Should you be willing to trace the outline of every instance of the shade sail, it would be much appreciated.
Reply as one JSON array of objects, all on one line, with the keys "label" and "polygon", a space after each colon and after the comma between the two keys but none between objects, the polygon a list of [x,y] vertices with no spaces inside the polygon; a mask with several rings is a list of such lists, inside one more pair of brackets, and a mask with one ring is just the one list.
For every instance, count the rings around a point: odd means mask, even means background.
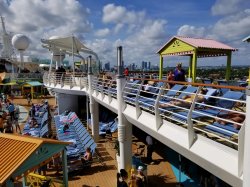
[{"label": "shade sail", "polygon": [[241,41],[245,42],[250,42],[250,35],[248,36]]},{"label": "shade sail", "polygon": [[43,84],[37,81],[29,81],[31,82],[27,82],[22,86],[26,87],[29,87],[42,86]]},{"label": "shade sail", "polygon": [[41,42],[45,45],[41,45],[45,48],[47,48],[53,51],[54,50],[60,50],[65,51],[66,54],[71,54],[73,53],[77,56],[80,52],[87,53],[93,55],[98,59],[98,58],[97,54],[83,44],[81,42],[77,37],[73,36],[67,36],[69,37],[64,37],[49,39],[41,39]]}]

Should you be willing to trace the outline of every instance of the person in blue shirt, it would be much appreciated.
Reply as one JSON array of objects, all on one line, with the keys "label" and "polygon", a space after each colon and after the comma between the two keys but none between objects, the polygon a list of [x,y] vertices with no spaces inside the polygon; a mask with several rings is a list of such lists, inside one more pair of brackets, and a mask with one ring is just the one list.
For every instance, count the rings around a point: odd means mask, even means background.
[{"label": "person in blue shirt", "polygon": [[182,69],[182,63],[177,63],[176,69],[174,71],[174,81],[180,81],[185,82],[185,70]]},{"label": "person in blue shirt", "polygon": [[8,104],[8,108],[7,108],[9,112],[10,118],[11,116],[11,121],[13,121],[15,117],[14,115],[15,109],[15,107],[13,103],[9,102]]}]

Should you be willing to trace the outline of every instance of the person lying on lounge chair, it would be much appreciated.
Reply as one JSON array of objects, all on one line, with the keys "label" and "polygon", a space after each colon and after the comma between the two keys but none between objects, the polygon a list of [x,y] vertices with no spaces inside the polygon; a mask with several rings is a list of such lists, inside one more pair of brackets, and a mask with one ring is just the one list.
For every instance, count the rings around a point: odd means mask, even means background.
[{"label": "person lying on lounge chair", "polygon": [[[186,95],[181,98],[183,100],[173,100],[167,103],[163,103],[159,104],[159,107],[163,108],[172,107],[172,105],[184,107],[190,107],[195,97],[195,94],[188,94],[190,95]],[[207,89],[201,89],[200,94],[201,94],[203,95],[198,95],[198,97],[196,102],[200,103],[205,101],[205,97],[203,96],[207,93]]]},{"label": "person lying on lounge chair", "polygon": [[[229,112],[226,114],[222,115],[218,115],[218,117],[226,119],[233,122],[233,121],[237,123],[241,123],[245,121],[245,115],[239,113],[233,112]],[[225,121],[222,119],[216,119],[216,123],[217,122],[222,125],[225,125],[229,123],[230,122]],[[239,130],[241,127],[241,125],[237,124],[233,124],[233,127],[237,130]]]},{"label": "person lying on lounge chair", "polygon": [[79,158],[81,159],[75,160],[70,161],[70,165],[73,167],[75,167],[75,168],[80,166],[81,164],[81,166],[86,165],[92,161],[92,155],[90,147],[87,147],[86,150],[85,154],[81,157]]}]

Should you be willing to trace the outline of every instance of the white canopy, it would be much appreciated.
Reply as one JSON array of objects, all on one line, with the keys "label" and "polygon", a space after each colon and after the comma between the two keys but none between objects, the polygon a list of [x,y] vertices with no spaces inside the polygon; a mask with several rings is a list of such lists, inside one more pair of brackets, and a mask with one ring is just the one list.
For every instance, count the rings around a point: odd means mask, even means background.
[{"label": "white canopy", "polygon": [[90,54],[96,57],[96,60],[99,60],[97,54],[90,49],[83,45],[79,39],[74,36],[67,36],[69,37],[64,37],[48,39],[41,39],[42,44],[43,43],[42,47],[47,48],[53,51],[54,50],[61,50],[70,55],[72,54],[75,56],[81,57],[80,52]]},{"label": "white canopy", "polygon": [[248,36],[241,41],[245,42],[250,42],[250,35]]}]

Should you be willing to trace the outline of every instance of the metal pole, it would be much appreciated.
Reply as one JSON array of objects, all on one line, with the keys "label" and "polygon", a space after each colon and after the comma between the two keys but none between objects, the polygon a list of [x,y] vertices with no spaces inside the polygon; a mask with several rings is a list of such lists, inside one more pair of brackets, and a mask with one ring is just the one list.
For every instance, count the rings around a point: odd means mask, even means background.
[{"label": "metal pole", "polygon": [[65,187],[68,187],[68,175],[67,160],[67,156],[65,148],[62,152],[62,156],[63,168],[63,182]]},{"label": "metal pole", "polygon": [[250,128],[249,124],[250,118],[250,87],[249,85],[246,89],[246,116],[245,123],[246,121],[245,128],[244,145],[244,153],[243,170],[243,187],[249,187],[250,185],[250,150],[249,145],[248,145],[250,141]]},{"label": "metal pole", "polygon": [[86,110],[87,114],[86,112],[87,124],[87,130],[89,130],[89,122],[88,124],[89,116],[89,104],[88,97],[90,96],[86,95]]},{"label": "metal pole", "polygon": [[51,53],[51,59],[49,69],[49,76],[51,73],[53,60],[53,53]]},{"label": "metal pole", "polygon": [[74,57],[74,37],[72,34],[72,54],[73,68],[73,75],[75,75],[75,70]]},{"label": "metal pole", "polygon": [[91,121],[92,131],[92,135],[96,143],[98,141],[99,137],[99,111],[98,104],[94,99],[92,95],[93,88],[91,87],[93,86],[92,83],[93,76],[92,69],[92,58],[93,57],[89,56],[88,67],[88,78],[89,88],[88,93],[89,91],[89,96],[90,104],[89,102],[90,107]]},{"label": "metal pole", "polygon": [[23,51],[21,50],[19,50],[20,54],[20,62],[19,73],[21,73],[21,71],[23,60]]},{"label": "metal pole", "polygon": [[123,99],[122,92],[124,86],[126,82],[126,78],[123,74],[123,66],[124,68],[122,53],[122,48],[121,46],[117,47],[117,66],[118,70],[117,79],[117,91],[118,111],[118,135],[120,158],[120,166],[117,167],[121,169],[125,169],[129,172],[132,166],[132,137],[132,125],[128,122],[123,113],[124,107],[125,109],[125,104]]},{"label": "metal pole", "polygon": [[179,185],[181,185],[181,168],[182,170],[181,163],[181,155],[179,153],[178,157],[179,155]]}]

